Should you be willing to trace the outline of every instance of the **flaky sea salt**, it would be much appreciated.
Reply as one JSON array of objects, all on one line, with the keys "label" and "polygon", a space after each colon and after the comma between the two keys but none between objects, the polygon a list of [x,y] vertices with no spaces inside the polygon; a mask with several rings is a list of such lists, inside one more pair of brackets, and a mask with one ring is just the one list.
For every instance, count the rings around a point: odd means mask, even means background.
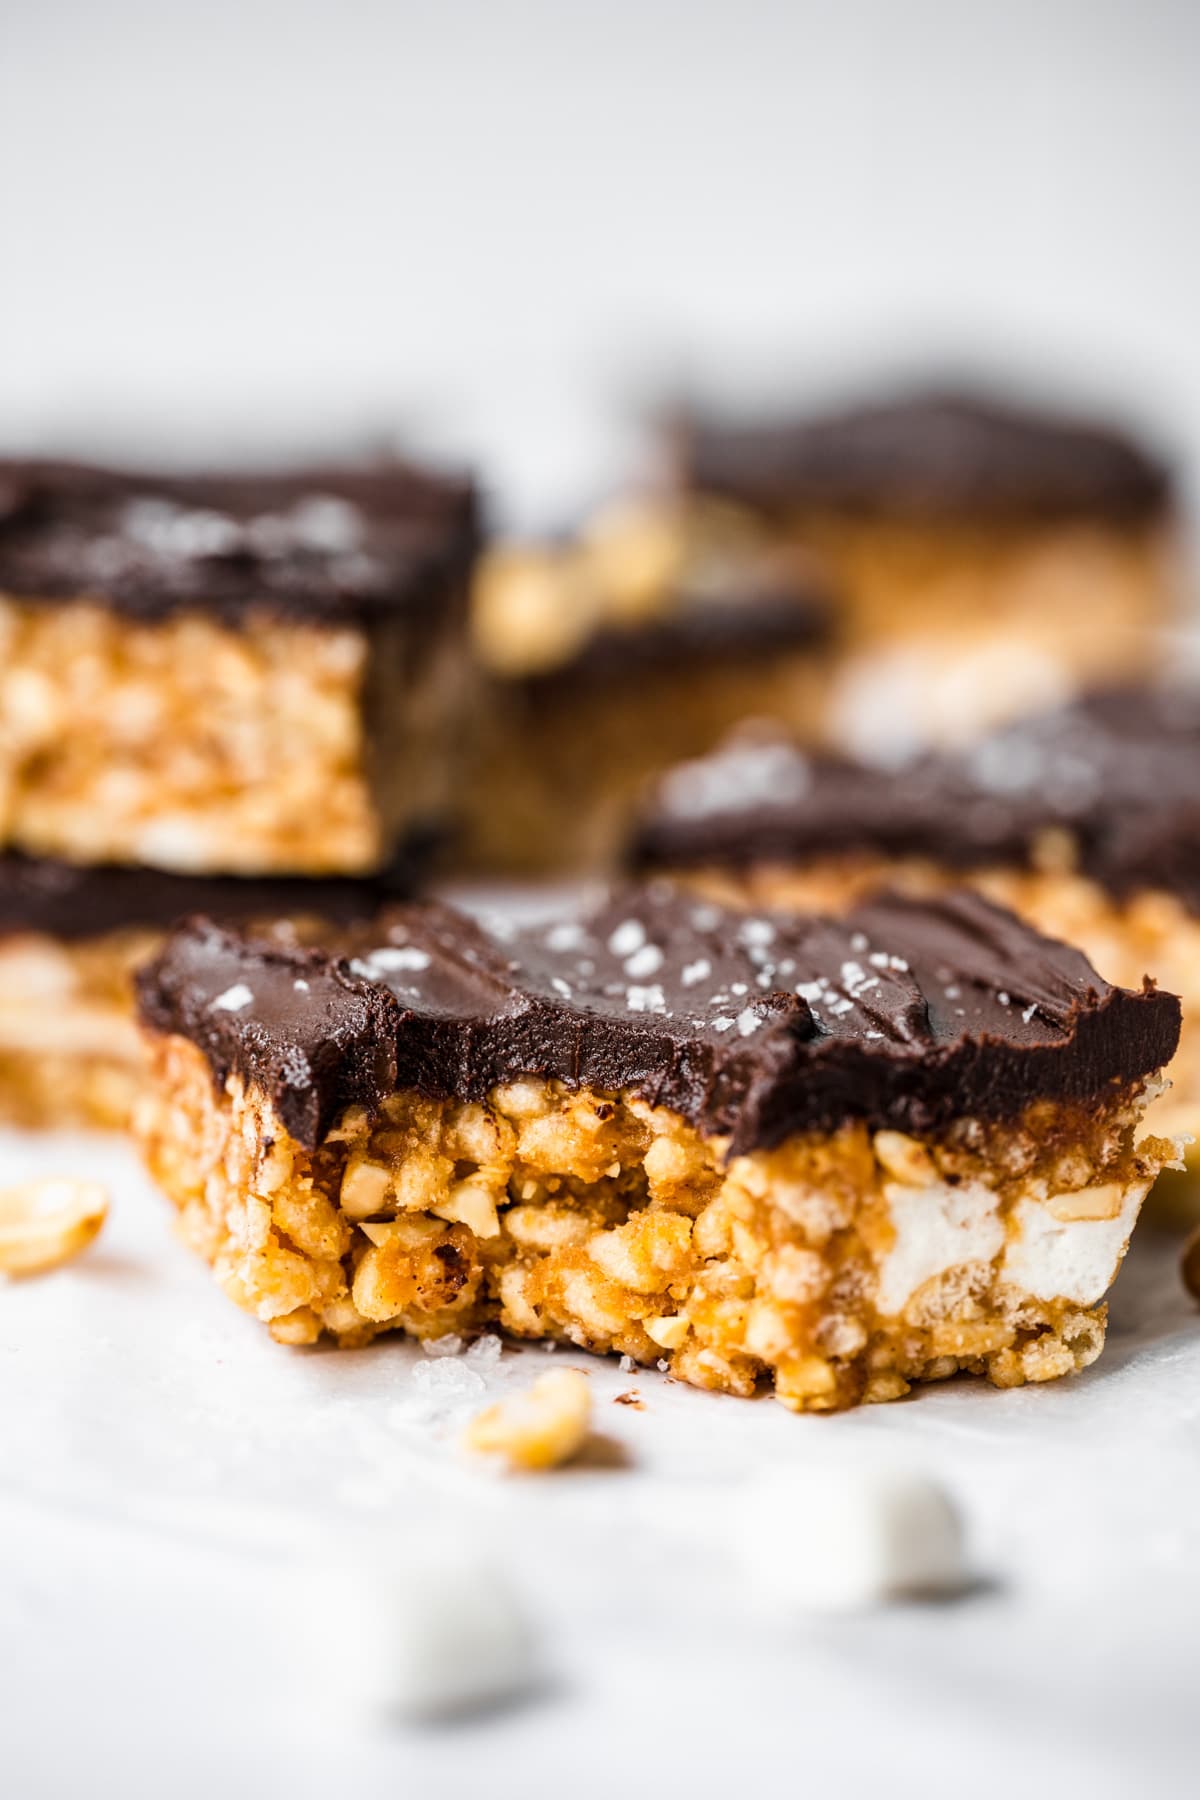
[{"label": "flaky sea salt", "polygon": [[209,1010],[235,1012],[243,1010],[254,1001],[253,991],[244,983],[235,983],[212,1000],[209,1004]]},{"label": "flaky sea salt", "polygon": [[391,1423],[402,1426],[417,1422],[428,1424],[457,1421],[464,1409],[475,1406],[486,1390],[486,1384],[478,1369],[469,1365],[465,1357],[451,1354],[417,1362],[411,1370],[408,1390],[392,1410]]},{"label": "flaky sea salt", "polygon": [[499,1364],[502,1353],[502,1342],[499,1336],[492,1334],[485,1334],[470,1344],[465,1352],[467,1362],[484,1371],[495,1368]]},{"label": "flaky sea salt", "polygon": [[370,952],[365,959],[368,965],[378,971],[386,973],[404,971],[418,972],[427,969],[432,959],[428,953],[414,946],[382,946]]},{"label": "flaky sea salt", "polygon": [[608,939],[608,947],[613,955],[622,958],[629,957],[645,943],[645,931],[643,925],[637,919],[630,919],[617,926]]}]

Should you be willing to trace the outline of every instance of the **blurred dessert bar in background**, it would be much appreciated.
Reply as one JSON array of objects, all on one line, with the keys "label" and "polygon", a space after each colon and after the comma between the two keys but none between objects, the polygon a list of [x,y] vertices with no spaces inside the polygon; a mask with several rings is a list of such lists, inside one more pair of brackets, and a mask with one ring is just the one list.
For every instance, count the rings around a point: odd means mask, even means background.
[{"label": "blurred dessert bar in background", "polygon": [[810,752],[778,734],[743,733],[706,758],[683,764],[663,777],[645,796],[630,851],[634,866],[671,871],[715,894],[754,905],[843,910],[882,885],[926,895],[966,881],[1044,930],[1080,946],[1104,976],[1133,988],[1147,973],[1183,997],[1185,1023],[1181,1049],[1170,1070],[1172,1087],[1154,1109],[1156,1129],[1200,1134],[1200,842],[1200,687],[1157,684],[1097,691],[1070,705],[1002,727],[967,749],[928,753],[897,772]]},{"label": "blurred dessert bar in background", "polygon": [[960,739],[1038,704],[1057,703],[1088,683],[1149,669],[1157,631],[1175,615],[1177,575],[1171,478],[1159,457],[1113,427],[971,392],[929,389],[827,413],[737,422],[696,414],[676,426],[674,507],[710,519],[709,530],[759,535],[770,546],[817,555],[827,564],[840,595],[844,660],[829,698],[828,732],[853,752],[887,758],[928,742]]},{"label": "blurred dessert bar in background", "polygon": [[393,462],[266,474],[181,476],[125,473],[55,462],[0,462],[0,841],[36,856],[223,873],[366,873],[384,866],[406,837],[438,821],[450,800],[453,762],[469,680],[468,587],[479,532],[471,485]]},{"label": "blurred dessert bar in background", "polygon": [[1170,994],[1109,987],[1078,952],[1046,939],[975,894],[873,901],[838,920],[735,911],[656,882],[533,927],[482,925],[440,905],[397,909],[385,923],[329,936],[321,947],[282,946],[196,920],[176,931],[138,981],[154,1075],[137,1107],[137,1130],[150,1168],[225,1291],[286,1343],[359,1342],[388,1329],[430,1338],[490,1328],[624,1354],[704,1388],[749,1396],[762,1384],[793,1410],[828,1410],[901,1396],[911,1383],[971,1370],[1004,1387],[1063,1376],[1092,1362],[1104,1343],[1104,1301],[1149,1185],[1177,1146],[1139,1133],[1143,1107],[1178,1040],[1179,1004]]},{"label": "blurred dessert bar in background", "polygon": [[232,922],[249,921],[287,941],[298,941],[327,924],[369,919],[388,903],[410,896],[420,865],[401,858],[375,877],[284,877],[192,876],[114,865],[86,867],[10,854],[0,855],[0,1121],[35,1128],[59,1126],[124,1127],[145,1071],[143,1051],[134,1020],[133,971],[161,945],[166,930],[181,917],[200,911]]},{"label": "blurred dessert bar in background", "polygon": [[649,775],[712,746],[732,727],[751,715],[796,723],[819,715],[835,606],[826,577],[810,558],[777,554],[759,544],[716,543],[701,529],[686,543],[657,510],[631,505],[597,516],[576,539],[557,544],[502,544],[484,556],[474,596],[474,633],[487,684],[487,705],[478,728],[475,775],[464,797],[466,864],[480,871],[529,872],[611,866],[621,847],[630,808]]}]

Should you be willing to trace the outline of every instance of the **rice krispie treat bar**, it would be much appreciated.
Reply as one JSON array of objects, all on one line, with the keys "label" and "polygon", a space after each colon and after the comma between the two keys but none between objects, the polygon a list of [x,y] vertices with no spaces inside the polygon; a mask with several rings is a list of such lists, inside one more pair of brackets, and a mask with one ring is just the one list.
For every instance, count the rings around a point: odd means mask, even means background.
[{"label": "rice krispie treat bar", "polygon": [[[482,723],[476,771],[465,798],[467,825],[464,862],[477,870],[515,872],[611,867],[621,848],[628,813],[646,779],[678,759],[710,748],[747,715],[793,721],[816,713],[827,661],[821,654],[829,636],[831,598],[819,576],[750,564],[692,574],[695,585],[671,587],[669,604],[640,613],[593,612],[566,587],[556,591],[545,569],[534,577],[526,566],[498,575],[507,553],[498,552],[484,583],[504,589],[491,617],[498,641],[509,645],[510,666],[493,663],[489,708]],[[520,589],[532,579],[549,579],[559,605],[547,610],[539,640],[548,659],[534,667],[532,620],[521,615]],[[581,620],[582,634],[568,642],[562,633]]]},{"label": "rice krispie treat bar", "polygon": [[262,920],[280,938],[301,937],[331,923],[365,920],[411,892],[422,859],[419,845],[375,877],[312,878],[191,876],[117,866],[83,867],[10,853],[0,856],[0,1121],[32,1128],[74,1126],[124,1128],[147,1069],[135,1020],[133,971],[160,947],[171,924],[198,909],[227,920]]},{"label": "rice krispie treat bar", "polygon": [[1147,686],[1106,690],[995,732],[964,752],[931,753],[895,772],[808,752],[786,738],[763,733],[737,736],[711,756],[678,766],[649,791],[633,838],[634,865],[669,870],[741,904],[843,910],[882,885],[926,895],[966,881],[1044,931],[1078,945],[1108,978],[1135,987],[1147,971],[1184,1000],[1184,1029],[1168,1092],[1154,1110],[1157,1129],[1200,1136],[1200,1034],[1190,1022],[1200,1017],[1200,689]]},{"label": "rice krispie treat bar", "polygon": [[36,855],[83,863],[136,863],[176,870],[249,874],[364,872],[384,865],[401,839],[443,814],[451,780],[450,743],[460,728],[467,668],[467,589],[478,533],[471,487],[395,463],[243,476],[168,477],[41,462],[0,465],[0,842]]},{"label": "rice krispie treat bar", "polygon": [[685,507],[744,532],[755,525],[768,543],[803,545],[829,565],[842,598],[846,658],[831,694],[828,725],[834,736],[855,752],[903,751],[931,740],[959,741],[1037,704],[1052,704],[1089,682],[1148,671],[1155,633],[1177,604],[1171,484],[1166,466],[1131,438],[1099,422],[1054,415],[976,392],[912,391],[866,405],[779,421],[726,422],[696,417],[678,433],[679,483]]},{"label": "rice krispie treat bar", "polygon": [[701,1387],[748,1395],[764,1384],[794,1410],[828,1410],[902,1395],[911,1383],[971,1370],[1004,1386],[1065,1375],[1090,1363],[1103,1347],[1104,1301],[1147,1189],[1176,1146],[1140,1133],[1141,1112],[1178,1040],[1179,1003],[1169,994],[1109,987],[1082,958],[973,895],[877,900],[836,921],[733,911],[654,883],[537,929],[485,928],[435,905],[396,910],[386,932],[352,932],[320,949],[279,948],[198,920],[178,930],[138,981],[154,1074],[136,1123],[147,1161],[226,1292],[287,1343],[357,1343],[389,1328],[427,1338],[488,1328],[626,1354]]}]

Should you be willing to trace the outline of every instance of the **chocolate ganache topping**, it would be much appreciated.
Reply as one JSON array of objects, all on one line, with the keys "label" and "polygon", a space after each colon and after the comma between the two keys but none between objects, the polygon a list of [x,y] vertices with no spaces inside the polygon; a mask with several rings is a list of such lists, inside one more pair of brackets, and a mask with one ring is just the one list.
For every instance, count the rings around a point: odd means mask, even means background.
[{"label": "chocolate ganache topping", "polygon": [[707,757],[679,765],[649,789],[630,852],[636,867],[677,867],[700,864],[740,866],[841,854],[926,857],[956,868],[1032,861],[1048,828],[1069,833],[1079,868],[1118,899],[1147,887],[1167,890],[1200,913],[1200,688],[1111,689],[1001,729],[961,752],[930,754],[893,772],[829,756],[810,756],[782,735],[741,734]]},{"label": "chocolate ganache topping", "polygon": [[607,692],[614,682],[660,679],[664,675],[714,666],[769,665],[782,654],[822,644],[831,636],[836,610],[832,587],[816,572],[810,578],[786,580],[781,574],[768,583],[753,576],[718,593],[681,591],[663,614],[627,623],[608,623],[594,631],[569,660],[525,677],[521,687],[537,700],[558,689],[573,692],[596,686]]},{"label": "chocolate ganache topping", "polygon": [[1172,486],[1167,466],[1118,430],[1096,422],[1041,412],[980,393],[934,389],[903,394],[871,404],[786,420],[724,423],[699,417],[685,422],[680,433],[685,484],[769,511],[803,508],[920,517],[1010,518],[1111,517],[1133,521],[1165,512]]},{"label": "chocolate ganache topping", "polygon": [[157,618],[186,606],[237,619],[251,603],[325,623],[440,602],[447,582],[466,572],[479,532],[475,493],[468,482],[434,475],[397,461],[317,467],[274,473],[176,475],[117,471],[59,461],[0,461],[0,592],[16,598],[58,600],[91,597],[138,617]]},{"label": "chocolate ganache topping", "polygon": [[45,933],[70,942],[134,928],[165,928],[197,910],[226,921],[310,917],[343,924],[376,916],[387,904],[408,898],[416,889],[431,843],[413,838],[377,875],[353,877],[239,876],[176,872],[124,865],[77,865],[10,852],[0,855],[0,938],[26,932]]},{"label": "chocolate ganache topping", "polygon": [[658,882],[614,894],[595,910],[532,928],[474,921],[440,904],[399,908],[382,928],[345,933],[320,949],[283,948],[193,919],[179,929],[139,978],[141,1017],[151,1031],[188,1037],[206,1057],[218,1086],[233,1072],[267,1096],[288,1131],[309,1148],[318,1144],[348,1104],[374,1109],[393,1091],[478,1100],[506,1081],[530,1075],[610,1094],[629,1091],[684,1116],[706,1135],[729,1136],[731,1154],[776,1145],[795,1131],[835,1129],[850,1119],[924,1132],[966,1115],[1013,1119],[1035,1098],[1092,1101],[1114,1083],[1138,1080],[1169,1061],[1179,1036],[1179,1001],[1149,987],[1138,993],[1111,987],[1077,951],[1039,935],[975,895],[957,894],[922,904],[885,896],[840,919],[732,912]]}]

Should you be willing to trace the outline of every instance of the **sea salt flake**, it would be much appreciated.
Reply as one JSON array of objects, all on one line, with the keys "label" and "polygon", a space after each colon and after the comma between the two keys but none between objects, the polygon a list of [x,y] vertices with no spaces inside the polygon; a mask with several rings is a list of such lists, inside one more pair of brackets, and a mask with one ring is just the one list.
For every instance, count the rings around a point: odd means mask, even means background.
[{"label": "sea salt flake", "polygon": [[486,1389],[484,1380],[477,1370],[469,1366],[457,1353],[418,1362],[411,1371],[411,1386],[424,1397],[451,1404],[472,1400]]},{"label": "sea salt flake", "polygon": [[547,933],[545,941],[548,948],[556,952],[567,952],[580,946],[585,941],[585,933],[580,923],[568,921],[554,925]]},{"label": "sea salt flake", "polygon": [[254,996],[252,990],[244,983],[235,983],[213,999],[209,1004],[209,1010],[216,1011],[237,1012],[243,1010],[253,1002]]},{"label": "sea salt flake", "polygon": [[714,1031],[723,1032],[732,1029],[735,1024],[735,1018],[726,1015],[723,1015],[711,1021],[711,1027]]},{"label": "sea salt flake", "polygon": [[625,973],[632,978],[639,979],[653,975],[661,968],[663,961],[663,953],[656,945],[646,944],[637,950],[624,963]]},{"label": "sea salt flake", "polygon": [[370,952],[365,960],[373,968],[382,972],[407,971],[418,972],[428,968],[431,962],[430,954],[414,946],[382,946]]},{"label": "sea salt flake", "polygon": [[614,956],[625,958],[633,955],[645,942],[645,931],[643,926],[638,920],[630,919],[615,928],[608,940],[608,947]]},{"label": "sea salt flake", "polygon": [[709,976],[713,970],[709,959],[701,958],[685,965],[681,972],[681,983],[683,987],[690,988]]},{"label": "sea salt flake", "polygon": [[736,1023],[740,1035],[749,1036],[756,1030],[762,1022],[761,1016],[751,1007],[746,1007],[738,1016]]},{"label": "sea salt flake", "polygon": [[751,919],[744,922],[740,929],[739,936],[743,944],[759,947],[769,945],[776,936],[775,927],[767,920]]},{"label": "sea salt flake", "polygon": [[478,1338],[469,1345],[465,1353],[466,1360],[469,1364],[484,1370],[493,1368],[499,1364],[503,1348],[501,1338],[492,1332]]}]

